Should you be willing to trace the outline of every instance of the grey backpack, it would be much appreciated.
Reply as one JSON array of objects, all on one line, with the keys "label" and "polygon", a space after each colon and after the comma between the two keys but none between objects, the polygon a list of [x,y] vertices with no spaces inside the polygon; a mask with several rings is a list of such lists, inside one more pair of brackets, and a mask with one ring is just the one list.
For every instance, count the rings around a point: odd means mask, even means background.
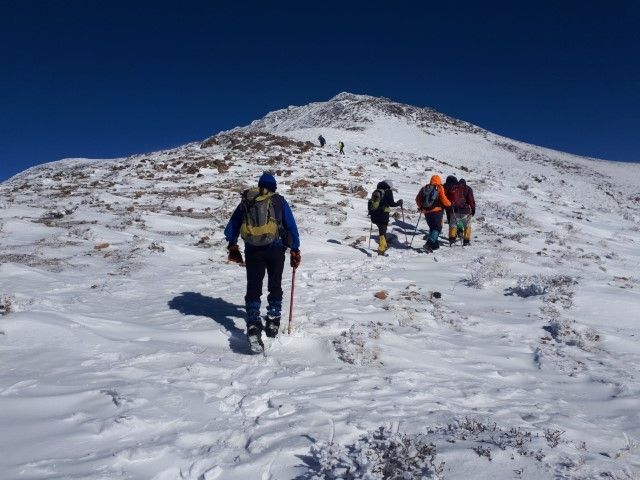
[{"label": "grey backpack", "polygon": [[423,189],[422,204],[422,208],[429,209],[435,207],[438,201],[438,190],[436,185],[428,184]]},{"label": "grey backpack", "polygon": [[265,192],[257,188],[252,188],[244,192],[242,202],[244,213],[243,221],[240,231],[240,235],[246,243],[256,246],[263,246],[271,244],[280,237],[279,232],[279,228],[272,200],[274,193],[269,191]]}]

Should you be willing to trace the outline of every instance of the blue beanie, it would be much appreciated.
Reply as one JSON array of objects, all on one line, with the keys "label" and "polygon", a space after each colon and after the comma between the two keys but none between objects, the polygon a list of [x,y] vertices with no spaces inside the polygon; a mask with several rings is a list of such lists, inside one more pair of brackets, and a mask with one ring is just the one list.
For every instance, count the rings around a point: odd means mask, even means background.
[{"label": "blue beanie", "polygon": [[258,187],[266,189],[270,191],[275,192],[277,186],[275,177],[271,174],[267,172],[264,172],[259,179],[258,183]]}]

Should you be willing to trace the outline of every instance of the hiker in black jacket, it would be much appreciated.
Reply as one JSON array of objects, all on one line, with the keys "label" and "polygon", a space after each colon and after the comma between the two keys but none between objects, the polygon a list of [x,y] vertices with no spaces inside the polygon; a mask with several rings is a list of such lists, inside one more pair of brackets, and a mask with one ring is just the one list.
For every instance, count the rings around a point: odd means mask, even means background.
[{"label": "hiker in black jacket", "polygon": [[369,212],[372,222],[377,226],[379,231],[378,252],[379,255],[384,255],[387,248],[387,243],[386,234],[390,216],[390,208],[404,205],[402,198],[396,202],[393,195],[393,185],[391,180],[383,180],[377,184],[376,189],[372,195],[372,197],[369,201]]}]

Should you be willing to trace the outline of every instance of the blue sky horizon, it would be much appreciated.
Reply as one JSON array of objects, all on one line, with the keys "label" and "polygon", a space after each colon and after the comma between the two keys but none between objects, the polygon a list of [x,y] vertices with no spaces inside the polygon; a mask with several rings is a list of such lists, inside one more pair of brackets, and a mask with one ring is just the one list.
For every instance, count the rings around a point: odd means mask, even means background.
[{"label": "blue sky horizon", "polygon": [[0,182],[30,166],[69,157],[112,158],[163,149],[202,139],[226,129],[247,124],[272,110],[326,100],[343,91],[384,97],[418,106],[431,106],[444,113],[514,139],[575,154],[618,161],[640,162],[640,5],[630,2],[539,2],[534,5],[505,2],[403,2],[393,6],[381,1],[339,3],[331,0],[309,7],[299,2],[223,2],[155,0],[92,2],[73,0],[62,2],[0,0]]}]

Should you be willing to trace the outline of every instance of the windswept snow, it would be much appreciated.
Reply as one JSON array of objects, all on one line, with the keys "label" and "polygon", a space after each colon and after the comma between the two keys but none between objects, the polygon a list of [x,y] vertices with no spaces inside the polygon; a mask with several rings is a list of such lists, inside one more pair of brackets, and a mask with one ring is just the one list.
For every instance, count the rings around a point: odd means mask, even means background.
[{"label": "windswept snow", "polygon": [[[82,478],[181,479],[516,478],[629,479],[640,478],[640,350],[638,325],[640,298],[640,167],[573,156],[510,140],[436,112],[365,96],[341,94],[330,101],[276,111],[250,125],[177,149],[111,161],[65,160],[30,169],[0,185],[0,470],[6,479]],[[222,230],[243,189],[253,184],[264,169],[275,173],[300,225],[303,263],[297,275],[293,333],[267,341],[267,356],[249,356],[244,336],[244,269],[227,263]],[[418,218],[412,203],[417,190],[434,174],[463,176],[474,189],[478,205],[471,248],[443,248],[431,255],[406,247]],[[375,256],[376,234],[368,248],[367,195],[383,177],[392,179],[406,210],[392,219],[389,257]],[[324,150],[311,144],[320,133],[329,141]],[[423,245],[424,219],[412,246]],[[346,156],[337,155],[337,140],[345,141]],[[290,274],[283,283],[288,295]]]}]

